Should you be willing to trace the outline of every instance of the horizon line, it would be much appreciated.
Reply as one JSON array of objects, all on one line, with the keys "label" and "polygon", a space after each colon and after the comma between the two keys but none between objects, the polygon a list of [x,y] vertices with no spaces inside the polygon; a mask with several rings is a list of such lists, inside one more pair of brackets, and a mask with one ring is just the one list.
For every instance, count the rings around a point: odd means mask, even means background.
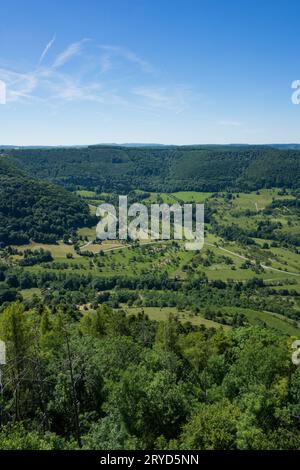
[{"label": "horizon line", "polygon": [[32,144],[26,145],[4,144],[0,144],[0,149],[7,149],[30,148],[72,148],[104,146],[109,147],[119,147],[117,146],[126,147],[186,147],[209,146],[261,146],[259,147],[268,146],[300,146],[300,142],[284,142],[262,143],[240,143],[236,142],[230,143],[202,143],[180,144],[174,144],[170,143],[166,144],[154,142],[152,143],[147,142],[109,143],[103,142],[105,143],[73,144]]}]

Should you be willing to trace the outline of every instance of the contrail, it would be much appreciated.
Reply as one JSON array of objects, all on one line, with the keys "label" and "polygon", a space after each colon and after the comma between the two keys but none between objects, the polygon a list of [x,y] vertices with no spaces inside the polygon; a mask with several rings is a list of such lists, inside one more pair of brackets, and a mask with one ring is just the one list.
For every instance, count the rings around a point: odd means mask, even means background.
[{"label": "contrail", "polygon": [[52,46],[55,41],[56,37],[56,35],[55,33],[53,37],[50,41],[45,47],[41,55],[38,63],[41,64],[41,63],[48,52]]}]

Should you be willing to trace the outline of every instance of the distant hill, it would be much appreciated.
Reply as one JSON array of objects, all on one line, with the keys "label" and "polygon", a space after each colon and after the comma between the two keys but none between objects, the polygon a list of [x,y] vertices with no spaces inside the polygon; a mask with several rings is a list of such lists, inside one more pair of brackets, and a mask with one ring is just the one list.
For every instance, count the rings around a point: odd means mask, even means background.
[{"label": "distant hill", "polygon": [[270,144],[271,147],[279,149],[300,149],[300,144],[296,143],[291,143],[289,144]]},{"label": "distant hill", "polygon": [[81,148],[6,149],[7,158],[16,164],[31,176],[57,183],[69,189],[75,189],[79,186],[90,189],[97,189],[101,191],[115,191],[125,192],[138,188],[151,191],[197,190],[208,191],[257,189],[266,187],[300,188],[300,149],[279,149],[268,146],[212,146],[200,146],[132,147],[95,145]]},{"label": "distant hill", "polygon": [[63,188],[56,186],[45,181],[40,182],[24,175],[20,168],[16,168],[13,164],[2,157],[0,161],[0,247],[9,244],[19,244],[26,243],[31,240],[45,243],[54,242],[81,226],[89,224],[90,219],[89,210],[87,205],[74,195],[68,192]]}]

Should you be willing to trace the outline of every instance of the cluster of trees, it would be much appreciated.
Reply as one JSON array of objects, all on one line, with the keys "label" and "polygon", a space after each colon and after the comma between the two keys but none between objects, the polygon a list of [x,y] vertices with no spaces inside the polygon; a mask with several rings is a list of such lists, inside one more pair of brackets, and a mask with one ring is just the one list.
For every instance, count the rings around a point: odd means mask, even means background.
[{"label": "cluster of trees", "polygon": [[227,312],[225,313],[220,310],[216,310],[209,307],[205,309],[204,316],[207,319],[212,320],[224,325],[229,325],[235,327],[243,326],[248,324],[248,322],[246,316],[242,313],[231,313]]},{"label": "cluster of trees", "polygon": [[[0,265],[0,301],[7,302],[20,298],[22,289],[39,288],[41,292],[40,302],[49,305],[57,305],[62,304],[75,306],[90,303],[96,305],[105,302],[116,308],[125,303],[139,307],[143,306],[152,307],[176,307],[180,309],[187,309],[195,313],[202,311],[207,307],[212,307],[218,310],[225,306],[231,307],[250,308],[254,310],[266,310],[281,314],[293,320],[298,320],[300,307],[298,292],[292,289],[285,289],[284,296],[270,285],[265,283],[261,278],[254,277],[245,282],[217,280],[209,281],[204,272],[187,271],[187,277],[183,280],[175,278],[171,279],[166,272],[127,276],[118,274],[118,275],[105,276],[102,272],[97,273],[89,271],[86,273],[76,265],[73,273],[66,269],[55,269],[55,263],[49,263],[49,269],[42,269],[32,272],[26,271],[20,267],[10,267],[5,264]],[[220,322],[235,325],[240,324],[234,319],[228,319],[223,316]],[[202,261],[202,255],[196,254],[192,261],[197,264]],[[39,300],[34,298],[31,304],[35,305]],[[222,257],[222,261],[226,261],[227,257]],[[257,265],[251,265],[255,271]]]},{"label": "cluster of trees", "polygon": [[[289,225],[286,229],[280,221],[272,221],[272,217],[276,218],[279,215],[274,211],[279,208],[281,209],[287,207],[289,211],[289,215],[292,215],[290,208],[294,209],[299,207],[299,200],[297,199],[291,204],[284,204],[288,201],[275,201],[271,204],[263,211],[264,219],[257,222],[255,228],[242,227],[234,223],[230,225],[226,225],[217,221],[213,214],[211,219],[212,225],[212,230],[218,235],[228,241],[235,241],[244,245],[255,245],[255,238],[271,240],[280,245],[286,247],[298,247],[300,244],[300,240],[298,231],[289,232]],[[244,215],[248,217],[257,216],[257,212],[245,211],[235,215],[237,218]],[[266,249],[269,247],[266,243],[263,248]],[[300,217],[297,212],[296,217]]]},{"label": "cluster of trees", "polygon": [[221,224],[214,220],[212,222],[212,230],[220,237],[226,240],[231,241],[235,241],[243,245],[252,245],[256,243],[250,236],[254,236],[252,232],[250,233],[246,229],[242,228],[236,224],[226,225]]},{"label": "cluster of trees", "polygon": [[30,240],[47,243],[54,243],[67,234],[71,237],[72,233],[79,227],[94,224],[96,219],[90,216],[88,205],[78,197],[62,188],[46,182],[41,182],[26,176],[13,166],[1,158],[0,163],[0,247],[12,244],[27,244]]},{"label": "cluster of trees", "polygon": [[169,192],[180,190],[219,191],[226,189],[236,190],[255,189],[263,187],[277,187],[300,188],[300,151],[296,149],[278,149],[260,146],[231,146],[157,147],[135,148],[100,146],[91,146],[83,148],[19,149],[6,149],[8,157],[27,169],[31,175],[58,183],[73,190],[80,186],[101,192],[127,193],[131,190],[138,188],[148,191]]},{"label": "cluster of trees", "polygon": [[19,261],[19,265],[22,266],[32,266],[38,264],[54,261],[51,253],[49,250],[45,250],[41,248],[37,250],[26,249],[23,254],[23,258]]},{"label": "cluster of trees", "polygon": [[300,395],[300,369],[292,364],[290,341],[272,331],[255,327],[241,327],[228,332],[182,324],[172,315],[167,322],[152,322],[143,314],[128,317],[105,306],[80,316],[72,310],[39,308],[25,311],[21,304],[11,304],[2,313],[0,319],[0,339],[5,341],[7,349],[7,366],[2,366],[3,378],[3,392],[0,398],[0,449],[216,449],[300,449],[299,403]]}]

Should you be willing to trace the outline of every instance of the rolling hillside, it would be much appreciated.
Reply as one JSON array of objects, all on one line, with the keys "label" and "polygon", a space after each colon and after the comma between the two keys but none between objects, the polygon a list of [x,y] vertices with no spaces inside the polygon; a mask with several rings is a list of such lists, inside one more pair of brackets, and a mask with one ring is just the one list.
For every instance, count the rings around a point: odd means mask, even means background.
[{"label": "rolling hillside", "polygon": [[281,187],[296,188],[300,187],[300,151],[292,149],[278,149],[260,146],[223,146],[143,148],[131,148],[112,146],[92,146],[83,148],[19,149],[6,150],[7,157],[24,169],[29,175],[63,185],[69,189],[75,189],[79,186],[93,190],[123,192],[138,188],[151,191],[176,191],[185,190],[208,191],[256,189],[267,187]]},{"label": "rolling hillside", "polygon": [[24,175],[21,170],[4,159],[0,157],[0,247],[9,244],[17,244],[26,243],[31,240],[43,242],[54,242],[58,239],[90,221],[88,205],[75,196],[64,189],[44,181],[40,182]]}]

